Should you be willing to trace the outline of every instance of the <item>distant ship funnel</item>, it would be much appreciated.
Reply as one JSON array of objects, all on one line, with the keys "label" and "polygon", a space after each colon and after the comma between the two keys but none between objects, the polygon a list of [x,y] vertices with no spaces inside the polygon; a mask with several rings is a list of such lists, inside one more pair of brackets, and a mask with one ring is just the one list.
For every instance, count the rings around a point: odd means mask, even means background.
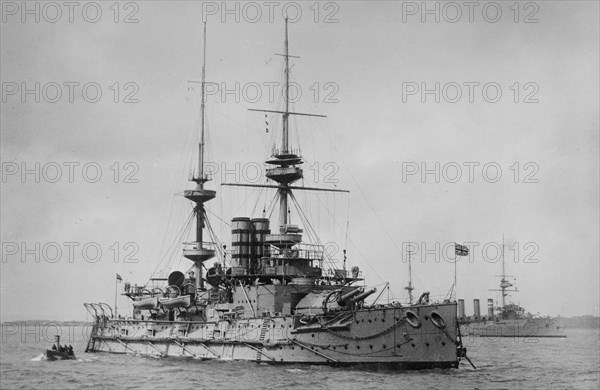
[{"label": "distant ship funnel", "polygon": [[458,302],[458,314],[459,318],[464,318],[465,316],[465,304],[464,299],[459,299]]},{"label": "distant ship funnel", "polygon": [[487,302],[488,308],[487,306],[488,313],[488,317],[489,319],[493,319],[494,315],[493,300],[494,299],[488,299]]}]

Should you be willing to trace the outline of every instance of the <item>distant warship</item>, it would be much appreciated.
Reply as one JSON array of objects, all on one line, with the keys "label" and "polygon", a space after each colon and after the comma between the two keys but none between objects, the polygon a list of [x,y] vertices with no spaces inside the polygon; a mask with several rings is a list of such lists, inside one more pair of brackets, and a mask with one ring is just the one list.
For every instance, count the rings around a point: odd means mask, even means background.
[{"label": "distant warship", "polygon": [[485,337],[507,337],[516,338],[551,337],[566,337],[561,320],[556,318],[535,316],[525,312],[524,308],[512,302],[506,302],[510,292],[515,292],[519,290],[508,290],[515,286],[508,281],[505,270],[504,245],[502,245],[502,273],[500,283],[500,290],[489,290],[501,292],[501,306],[494,308],[494,299],[487,299],[487,315],[481,316],[479,299],[474,299],[473,316],[465,317],[465,304],[463,299],[458,300],[458,312],[461,334],[465,335]]},{"label": "distant warship", "polygon": [[[216,197],[216,191],[204,188],[209,179],[204,170],[204,139],[206,23],[204,27],[204,63],[202,69],[202,98],[198,172],[190,179],[196,183],[195,189],[184,191],[184,197],[194,202],[195,241],[184,246],[183,256],[193,263],[187,274],[176,270],[164,277],[152,278],[144,288],[126,283],[124,294],[132,301],[133,313],[126,318],[117,317],[108,304],[86,303],[85,307],[94,317],[94,324],[86,351],[222,360],[241,360],[272,363],[299,363],[340,365],[363,364],[387,365],[398,368],[456,368],[466,353],[459,335],[456,301],[430,302],[426,293],[415,303],[366,304],[365,299],[377,291],[362,285],[361,271],[356,266],[347,271],[344,251],[344,269],[326,268],[328,254],[294,196],[294,191],[344,191],[337,189],[314,188],[292,185],[303,177],[301,154],[289,142],[289,117],[295,115],[320,116],[289,111],[289,79],[288,28],[285,22],[285,90],[285,106],[282,111],[258,110],[282,116],[281,138],[267,161],[266,184],[230,184],[266,188],[276,191],[274,205],[279,203],[278,221],[274,229],[267,217],[236,217],[231,221],[232,249],[229,253],[213,232],[203,204]],[[302,226],[289,223],[289,201],[296,207]],[[216,256],[222,260],[203,273],[204,263]],[[312,243],[303,242],[304,229]],[[208,233],[212,242],[205,242],[205,229]]]}]

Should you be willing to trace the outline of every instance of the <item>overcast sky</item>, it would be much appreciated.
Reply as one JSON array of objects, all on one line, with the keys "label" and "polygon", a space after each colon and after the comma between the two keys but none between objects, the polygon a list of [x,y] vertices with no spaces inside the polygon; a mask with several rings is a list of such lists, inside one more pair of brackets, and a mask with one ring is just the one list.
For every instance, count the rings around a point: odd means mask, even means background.
[{"label": "overcast sky", "polygon": [[[284,9],[288,11],[290,46],[295,91],[302,92],[292,106],[295,111],[328,115],[324,118],[296,117],[292,122],[292,144],[303,148],[305,185],[349,189],[352,195],[318,193],[296,194],[323,242],[338,241],[348,252],[348,266],[358,265],[370,286],[390,281],[390,299],[405,300],[409,269],[402,252],[406,242],[417,242],[420,250],[412,255],[415,295],[425,291],[441,300],[454,282],[454,263],[442,251],[457,242],[470,243],[471,257],[459,258],[456,289],[472,313],[472,298],[497,300],[501,260],[495,252],[505,239],[506,270],[520,291],[510,296],[530,312],[546,315],[598,314],[599,296],[598,122],[599,118],[599,5],[591,1],[521,2],[478,2],[470,8],[461,3],[427,2],[428,14],[420,2],[364,1],[346,2],[250,3],[194,2],[141,1],[125,3],[80,3],[72,8],[29,2],[30,14],[17,2],[2,2],[1,71],[2,86],[1,319],[85,319],[84,302],[114,302],[116,272],[126,281],[141,284],[166,261],[184,272],[190,263],[180,256],[181,246],[170,247],[192,209],[181,195],[197,157],[199,86],[202,52],[202,20],[208,21],[207,69],[208,95],[209,168],[219,170],[207,185],[219,194],[207,206],[219,239],[230,244],[229,221],[233,216],[259,216],[274,194],[268,192],[219,186],[221,182],[252,183],[278,134],[279,118],[246,109],[281,109],[282,65]],[[341,259],[340,251],[330,246],[334,258]],[[123,310],[127,300],[118,299]]]}]

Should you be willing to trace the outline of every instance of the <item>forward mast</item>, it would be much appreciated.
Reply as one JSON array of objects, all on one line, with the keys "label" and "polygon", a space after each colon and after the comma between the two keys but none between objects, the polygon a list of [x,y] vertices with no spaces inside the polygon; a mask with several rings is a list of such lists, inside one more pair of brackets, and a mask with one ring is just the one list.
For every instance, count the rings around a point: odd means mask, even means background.
[{"label": "forward mast", "polygon": [[184,197],[195,203],[194,211],[196,219],[195,242],[184,243],[183,255],[194,263],[195,283],[195,287],[196,293],[205,289],[202,273],[203,263],[215,256],[214,243],[203,241],[203,230],[205,226],[206,214],[204,203],[216,197],[216,191],[205,189],[204,184],[211,179],[204,172],[205,123],[205,95],[206,73],[206,23],[205,21],[203,32],[203,58],[201,86],[200,131],[200,139],[198,147],[199,153],[197,174],[192,176],[191,181],[196,182],[196,188],[191,190],[184,190]]}]

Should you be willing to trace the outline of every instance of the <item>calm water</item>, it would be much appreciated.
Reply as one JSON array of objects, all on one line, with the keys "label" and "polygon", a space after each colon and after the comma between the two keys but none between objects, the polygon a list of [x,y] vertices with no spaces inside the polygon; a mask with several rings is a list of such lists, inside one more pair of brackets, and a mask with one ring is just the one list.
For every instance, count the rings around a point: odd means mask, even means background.
[{"label": "calm water", "polygon": [[[277,366],[244,362],[223,362],[149,358],[117,355],[83,353],[86,342],[83,327],[62,328],[63,341],[72,344],[78,357],[78,361],[44,361],[40,353],[52,344],[50,340],[43,340],[46,332],[50,339],[56,330],[13,328],[4,326],[3,331],[0,358],[0,389],[154,389],[165,388],[188,389],[282,389],[292,388],[315,389],[393,389],[415,388],[442,389],[557,389],[571,388],[582,389],[600,389],[600,332],[596,330],[568,330],[568,339],[541,339],[534,343],[521,340],[476,338],[464,340],[471,358],[478,368],[474,370],[464,361],[457,370],[433,370],[400,372],[388,370],[372,370],[303,365]],[[35,340],[36,334],[43,334],[39,340]]]}]

